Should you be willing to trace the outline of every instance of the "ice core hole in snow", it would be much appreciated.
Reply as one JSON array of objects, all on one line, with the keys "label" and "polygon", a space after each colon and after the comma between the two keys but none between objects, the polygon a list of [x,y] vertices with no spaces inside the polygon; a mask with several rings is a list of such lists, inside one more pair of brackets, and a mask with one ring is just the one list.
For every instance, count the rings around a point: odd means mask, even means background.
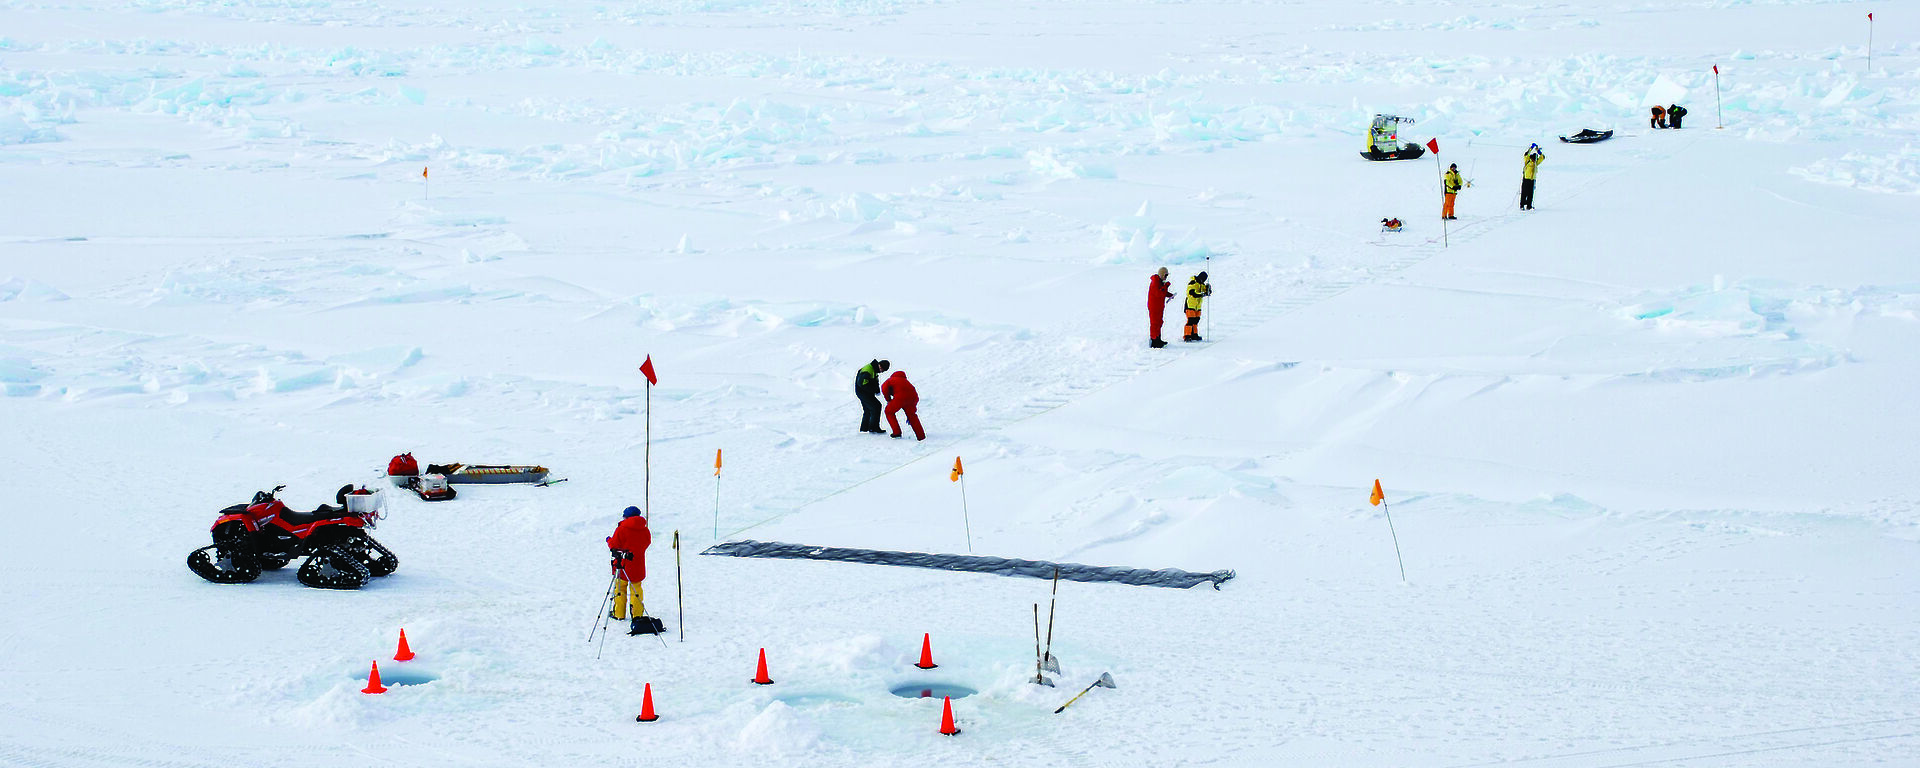
[{"label": "ice core hole in snow", "polygon": [[956,684],[939,682],[907,682],[889,689],[893,695],[905,698],[962,698],[977,693],[976,690]]},{"label": "ice core hole in snow", "polygon": [[[381,683],[386,687],[423,685],[438,680],[438,675],[428,671],[419,669],[408,669],[401,665],[393,667],[383,666],[380,670]],[[362,671],[351,675],[353,679],[362,683],[366,681],[367,673]]]}]

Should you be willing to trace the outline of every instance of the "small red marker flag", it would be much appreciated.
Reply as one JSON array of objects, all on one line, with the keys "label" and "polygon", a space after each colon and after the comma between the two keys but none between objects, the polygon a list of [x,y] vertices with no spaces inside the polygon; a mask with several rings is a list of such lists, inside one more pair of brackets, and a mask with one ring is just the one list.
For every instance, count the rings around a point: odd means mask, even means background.
[{"label": "small red marker flag", "polygon": [[657,385],[657,377],[649,355],[642,364],[639,369],[648,381],[650,385]]},{"label": "small red marker flag", "polygon": [[1440,151],[1439,146],[1437,142],[1437,138],[1431,138],[1426,145],[1430,151],[1437,155]]},{"label": "small red marker flag", "polygon": [[1717,75],[1719,74],[1718,70],[1717,65],[1713,65],[1713,72],[1716,76]]}]

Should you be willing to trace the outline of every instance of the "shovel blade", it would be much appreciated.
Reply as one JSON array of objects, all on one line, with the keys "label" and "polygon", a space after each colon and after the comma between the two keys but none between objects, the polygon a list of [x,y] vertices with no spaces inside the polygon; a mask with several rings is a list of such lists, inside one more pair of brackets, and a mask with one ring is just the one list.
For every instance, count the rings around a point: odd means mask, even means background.
[{"label": "shovel blade", "polygon": [[1097,687],[1103,687],[1113,689],[1117,687],[1110,673],[1103,673],[1095,685]]},{"label": "shovel blade", "polygon": [[1060,673],[1061,669],[1058,659],[1048,652],[1044,657],[1042,665],[1043,669],[1047,672]]},{"label": "shovel blade", "polygon": [[1048,687],[1054,687],[1054,683],[1049,679],[1043,675],[1036,674],[1036,677],[1029,681],[1030,684],[1040,685]]}]

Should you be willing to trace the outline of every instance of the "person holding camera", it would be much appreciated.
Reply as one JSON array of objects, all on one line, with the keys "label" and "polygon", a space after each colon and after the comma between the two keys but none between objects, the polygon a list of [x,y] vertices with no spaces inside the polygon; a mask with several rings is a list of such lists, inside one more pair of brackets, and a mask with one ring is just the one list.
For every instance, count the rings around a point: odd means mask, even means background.
[{"label": "person holding camera", "polygon": [[1544,161],[1544,152],[1536,142],[1523,155],[1523,178],[1520,191],[1519,204],[1521,210],[1533,210],[1533,202],[1535,185],[1539,165]]},{"label": "person holding camera", "polygon": [[645,615],[642,583],[645,577],[645,556],[652,539],[645,514],[636,506],[627,506],[622,514],[622,519],[613,535],[606,538],[611,555],[614,580],[610,618],[617,621],[627,619],[629,606],[631,610],[630,635],[658,633],[661,624]]}]

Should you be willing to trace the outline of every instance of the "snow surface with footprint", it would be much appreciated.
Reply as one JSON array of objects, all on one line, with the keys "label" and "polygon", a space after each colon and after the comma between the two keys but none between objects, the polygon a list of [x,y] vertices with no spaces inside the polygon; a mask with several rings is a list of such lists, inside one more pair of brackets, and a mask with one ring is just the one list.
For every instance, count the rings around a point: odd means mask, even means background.
[{"label": "snow surface with footprint", "polygon": [[[9,535],[0,538],[0,765],[898,765],[1782,766],[1920,765],[1920,479],[1915,476],[1920,282],[1910,224],[1920,217],[1920,27],[1883,3],[1869,73],[1862,2],[1355,3],[770,1],[616,3],[79,1],[0,4],[0,415]],[[395,498],[375,534],[400,557],[399,571],[355,593],[302,589],[285,570],[244,586],[210,585],[183,567],[219,509],[279,483],[308,508],[407,450],[426,461],[543,462],[566,484],[472,489],[445,505]],[[718,538],[1238,572],[1219,592],[1063,583],[1054,638],[1059,688],[1031,686],[1036,580],[844,564],[698,556]],[[603,537],[642,494],[646,393],[636,365],[654,358],[650,606],[671,634],[583,643],[606,580]],[[1433,162],[1369,164],[1356,157],[1374,112],[1404,114],[1473,180],[1449,233],[1437,227]],[[1157,266],[1214,275],[1207,344],[1145,348],[1145,278]],[[910,373],[921,394],[926,443],[858,435],[850,376],[874,356]],[[419,659],[382,668],[425,682],[366,697],[357,678],[404,626]],[[961,685],[958,738],[938,736],[939,703],[890,694],[906,684]],[[1521,148],[1546,147],[1536,212],[1514,211]],[[1646,129],[1650,96],[1691,106],[1684,131]],[[1366,495],[1383,478],[1407,570],[1402,583],[1385,517]],[[684,643],[669,542],[684,539]],[[1586,126],[1620,133],[1591,147],[1553,141]],[[1108,670],[1120,685],[1052,710]],[[938,670],[915,670],[921,633],[931,633]],[[965,457],[968,522],[947,470]],[[647,682],[663,719],[634,723]],[[748,684],[764,646],[776,685]]]}]

